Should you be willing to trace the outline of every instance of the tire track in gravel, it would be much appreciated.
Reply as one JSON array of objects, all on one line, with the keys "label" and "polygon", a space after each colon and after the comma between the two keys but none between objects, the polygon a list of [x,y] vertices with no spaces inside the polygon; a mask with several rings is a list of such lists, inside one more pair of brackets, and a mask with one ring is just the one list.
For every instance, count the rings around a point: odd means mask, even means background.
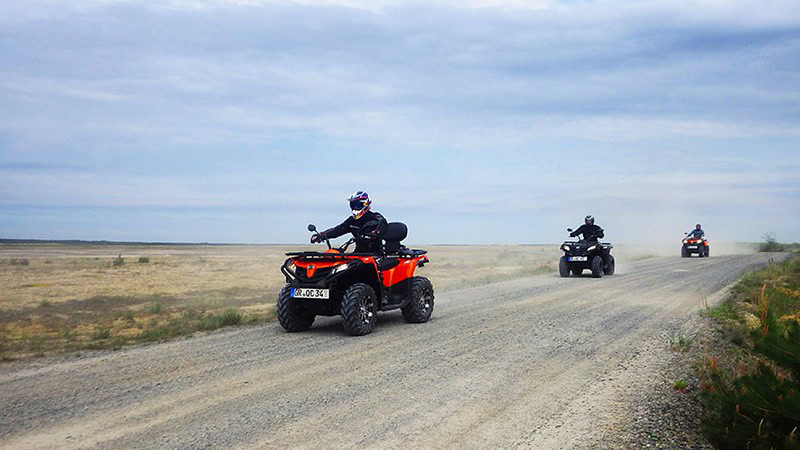
[{"label": "tire track in gravel", "polygon": [[[766,262],[769,255],[744,255],[698,259],[662,258],[628,264],[615,277],[563,279],[549,274],[437,295],[434,317],[427,325],[405,325],[398,311],[381,315],[376,333],[360,338],[345,337],[337,319],[321,319],[309,333],[284,334],[275,323],[72,360],[62,358],[21,365],[0,375],[0,446],[18,448],[136,447],[141,448],[226,446],[257,447],[420,447],[537,445],[558,434],[561,426],[584,430],[591,419],[575,402],[614,405],[614,392],[597,392],[591,387],[637,355],[642,341],[662,332],[666,323],[696,311],[704,297],[735,280],[744,270]],[[592,437],[570,436],[579,447]]]}]

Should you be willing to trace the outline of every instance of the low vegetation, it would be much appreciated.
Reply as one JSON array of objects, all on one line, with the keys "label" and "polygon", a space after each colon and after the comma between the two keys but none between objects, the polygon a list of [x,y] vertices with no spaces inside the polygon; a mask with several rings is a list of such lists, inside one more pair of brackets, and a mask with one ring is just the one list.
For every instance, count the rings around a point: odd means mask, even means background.
[{"label": "low vegetation", "polygon": [[762,235],[762,242],[758,246],[758,251],[763,252],[783,252],[793,250],[797,250],[797,244],[785,244],[778,242],[775,234],[770,232]]},{"label": "low vegetation", "polygon": [[733,288],[731,297],[724,303],[708,312],[706,316],[714,318],[730,339],[734,346],[724,354],[709,357],[701,364],[700,375],[703,380],[704,422],[707,435],[716,446],[724,448],[800,448],[800,341],[800,258],[797,254],[785,263],[771,265],[761,270],[748,274]]},{"label": "low vegetation", "polygon": [[121,254],[120,254],[112,260],[112,265],[116,267],[117,266],[121,266],[125,264],[125,263],[124,259]]},{"label": "low vegetation", "polygon": [[691,336],[678,335],[669,338],[670,347],[673,351],[677,351],[683,353],[688,351],[691,347],[695,339],[695,336]]},{"label": "low vegetation", "polygon": [[[46,245],[2,244],[0,248],[0,332],[0,359],[7,360],[96,349],[115,349],[131,344],[164,340],[222,327],[255,323],[273,319],[276,295],[286,280],[278,269],[286,257],[284,252],[311,247],[263,246],[181,246],[129,245],[122,249],[113,245],[50,244]],[[510,246],[427,246],[432,262],[419,272],[430,278],[440,292],[554,271],[559,252],[556,246]]]}]

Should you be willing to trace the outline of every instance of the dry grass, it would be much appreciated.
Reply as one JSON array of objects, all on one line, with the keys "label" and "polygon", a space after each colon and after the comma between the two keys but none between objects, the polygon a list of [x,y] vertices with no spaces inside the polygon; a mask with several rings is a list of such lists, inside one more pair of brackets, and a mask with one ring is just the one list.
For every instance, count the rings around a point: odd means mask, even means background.
[{"label": "dry grass", "polygon": [[[47,355],[84,349],[117,348],[127,344],[165,339],[223,326],[267,320],[273,318],[275,297],[285,281],[279,270],[285,252],[304,248],[280,246],[145,246],[59,245],[0,245],[0,261],[27,260],[28,264],[0,264],[0,334],[0,359]],[[559,252],[556,246],[431,246],[430,251],[431,264],[420,270],[420,274],[430,278],[439,292],[478,285],[555,270]],[[126,264],[114,264],[121,256]]]}]

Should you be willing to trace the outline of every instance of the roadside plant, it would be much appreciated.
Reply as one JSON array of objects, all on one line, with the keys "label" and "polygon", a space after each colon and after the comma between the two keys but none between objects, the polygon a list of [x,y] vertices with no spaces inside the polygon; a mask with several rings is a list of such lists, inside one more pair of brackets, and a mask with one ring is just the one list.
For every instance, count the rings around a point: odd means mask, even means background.
[{"label": "roadside plant", "polygon": [[696,336],[689,337],[682,335],[674,336],[669,338],[670,347],[673,351],[677,351],[683,353],[688,351],[695,340]]},{"label": "roadside plant", "polygon": [[125,264],[124,258],[121,256],[121,252],[119,255],[112,260],[112,265],[116,267],[121,266]]},{"label": "roadside plant", "polygon": [[142,264],[146,264],[150,262],[149,257],[145,256],[140,256],[138,259],[138,263]]},{"label": "roadside plant", "polygon": [[686,381],[681,379],[674,382],[674,388],[682,393],[683,393],[687,390],[688,385]]},{"label": "roadside plant", "polygon": [[93,332],[92,336],[92,340],[103,340],[108,339],[111,335],[111,330],[108,328],[98,328]]},{"label": "roadside plant", "polygon": [[763,242],[759,245],[759,252],[781,252],[785,251],[785,246],[777,241],[775,233],[769,232],[762,235]]}]

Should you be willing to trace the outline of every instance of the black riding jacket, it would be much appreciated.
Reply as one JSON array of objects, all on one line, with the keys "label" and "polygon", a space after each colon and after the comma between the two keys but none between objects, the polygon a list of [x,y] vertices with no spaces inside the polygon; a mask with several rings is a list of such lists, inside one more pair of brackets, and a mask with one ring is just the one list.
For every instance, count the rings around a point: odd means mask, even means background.
[{"label": "black riding jacket", "polygon": [[381,240],[387,229],[387,221],[380,213],[372,211],[367,211],[361,218],[356,219],[352,216],[348,217],[345,221],[340,224],[321,233],[323,238],[332,239],[343,235],[349,232],[353,234],[356,245],[355,252],[374,253],[381,253],[382,249]]},{"label": "black riding jacket", "polygon": [[592,224],[592,225],[584,224],[574,231],[570,233],[570,236],[573,237],[583,234],[583,239],[589,241],[596,241],[604,237],[604,232],[602,228],[597,225]]}]

